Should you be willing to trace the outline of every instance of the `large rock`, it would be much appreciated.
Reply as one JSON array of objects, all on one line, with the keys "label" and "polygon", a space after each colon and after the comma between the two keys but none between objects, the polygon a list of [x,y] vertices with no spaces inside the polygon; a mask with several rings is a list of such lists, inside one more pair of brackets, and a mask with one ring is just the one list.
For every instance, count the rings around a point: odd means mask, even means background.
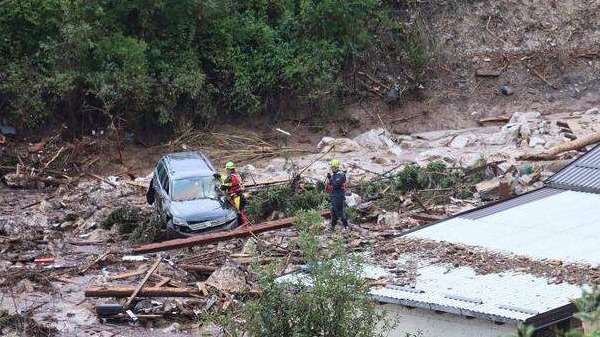
[{"label": "large rock", "polygon": [[427,151],[421,152],[416,158],[416,162],[421,166],[427,165],[429,163],[435,161],[442,161],[448,164],[452,164],[456,163],[457,159],[451,151],[445,148],[436,148]]},{"label": "large rock", "polygon": [[483,137],[483,143],[489,145],[512,145],[516,144],[520,134],[521,123],[508,123],[497,133],[490,136]]},{"label": "large rock", "polygon": [[399,155],[402,153],[402,149],[392,140],[392,135],[386,130],[382,128],[378,128],[369,131],[358,136],[353,139],[359,145],[368,149],[372,151],[383,150],[391,150],[393,154]]},{"label": "large rock", "polygon": [[402,224],[402,220],[399,212],[391,211],[393,212],[389,212],[385,213],[379,215],[377,219],[377,224],[380,225],[385,225],[391,227],[397,227],[401,225]]},{"label": "large rock", "polygon": [[536,122],[540,120],[542,115],[538,112],[532,111],[529,112],[514,112],[511,118],[508,123],[511,124],[528,124],[532,122]]},{"label": "large rock", "polygon": [[460,149],[464,148],[471,145],[475,144],[477,140],[476,136],[470,133],[466,133],[468,134],[464,134],[458,135],[452,139],[449,146],[453,148]]},{"label": "large rock", "polygon": [[249,288],[248,284],[247,284],[244,271],[234,262],[228,262],[214,272],[213,272],[206,282],[211,284],[222,290],[233,294],[237,294],[247,292]]},{"label": "large rock", "polygon": [[350,195],[345,197],[345,200],[348,207],[353,207],[359,205],[362,201],[362,197],[359,195],[355,193],[353,193]]},{"label": "large rock", "polygon": [[476,189],[479,196],[482,201],[498,200],[498,199],[507,197],[509,195],[513,193],[510,190],[510,184],[507,177],[502,179],[496,178],[476,184]]},{"label": "large rock", "polygon": [[334,152],[341,153],[345,153],[349,152],[358,151],[361,149],[360,145],[353,140],[346,138],[341,138],[323,137],[317,146],[317,149],[321,150],[321,152],[325,152],[330,151],[330,149]]}]

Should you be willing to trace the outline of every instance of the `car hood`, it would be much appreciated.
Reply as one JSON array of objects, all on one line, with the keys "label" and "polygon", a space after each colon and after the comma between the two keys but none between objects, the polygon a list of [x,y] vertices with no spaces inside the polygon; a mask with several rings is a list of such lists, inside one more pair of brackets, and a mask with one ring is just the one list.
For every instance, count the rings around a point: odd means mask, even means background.
[{"label": "car hood", "polygon": [[170,205],[171,214],[175,217],[181,218],[189,222],[194,220],[194,222],[220,219],[225,217],[235,211],[232,207],[226,207],[223,203],[218,200],[210,199],[195,199],[197,200],[179,201],[173,201]]}]

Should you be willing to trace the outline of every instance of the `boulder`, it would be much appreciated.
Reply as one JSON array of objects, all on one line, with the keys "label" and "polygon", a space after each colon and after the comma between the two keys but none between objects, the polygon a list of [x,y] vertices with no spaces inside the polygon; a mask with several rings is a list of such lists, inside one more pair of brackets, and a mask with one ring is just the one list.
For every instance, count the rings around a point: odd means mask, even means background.
[{"label": "boulder", "polygon": [[358,205],[362,202],[362,197],[359,195],[355,193],[353,193],[350,195],[345,197],[345,200],[348,207],[354,207]]},{"label": "boulder", "polygon": [[402,149],[392,140],[392,135],[386,130],[382,128],[377,128],[379,129],[374,129],[355,137],[353,140],[359,145],[368,149],[372,151],[383,150],[391,150],[398,155],[402,153]]},{"label": "boulder", "polygon": [[257,170],[256,171],[256,167],[250,164],[246,164],[248,165],[244,165],[241,169],[240,172],[245,173],[255,174]]},{"label": "boulder", "polygon": [[483,137],[483,143],[489,145],[510,145],[515,144],[518,139],[520,133],[521,123],[508,123],[497,133],[490,136]]},{"label": "boulder", "polygon": [[506,197],[511,193],[509,185],[505,178],[503,179],[496,178],[481,182],[475,185],[475,187],[480,198],[483,201],[497,200],[501,198]]},{"label": "boulder", "polygon": [[341,138],[323,137],[317,146],[317,149],[321,150],[321,152],[325,152],[330,151],[330,148],[333,152],[342,153],[346,153],[355,151],[359,151],[361,149],[360,145],[353,140],[348,138]]},{"label": "boulder", "polygon": [[169,326],[163,329],[162,330],[163,333],[168,334],[173,334],[177,333],[181,330],[181,326],[179,323],[175,322]]},{"label": "boulder", "polygon": [[231,261],[229,261],[220,268],[213,272],[206,282],[211,284],[222,290],[234,294],[245,293],[249,288],[248,284],[247,284],[244,271],[240,267],[239,265]]},{"label": "boulder", "polygon": [[429,147],[429,143],[427,141],[421,140],[404,140],[399,144],[400,148],[406,150],[410,149],[427,148]]},{"label": "boulder", "polygon": [[450,147],[458,149],[461,149],[474,144],[476,142],[477,138],[475,135],[471,134],[462,134],[453,138],[449,145]]},{"label": "boulder", "polygon": [[402,223],[400,215],[400,213],[395,211],[390,212],[384,213],[379,215],[377,219],[377,224],[383,226],[383,225],[391,227],[397,227],[401,225]]},{"label": "boulder", "polygon": [[529,143],[528,145],[533,148],[540,146],[544,146],[546,144],[546,140],[539,136],[534,136],[530,138]]},{"label": "boulder", "polygon": [[453,164],[457,162],[457,158],[453,154],[451,151],[445,148],[437,148],[422,152],[416,157],[416,162],[421,166],[427,165],[429,163],[435,161],[443,161],[448,164]]},{"label": "boulder", "polygon": [[537,121],[541,119],[541,113],[533,111],[529,111],[531,112],[514,112],[511,118],[508,123],[511,124],[528,124],[531,122]]}]

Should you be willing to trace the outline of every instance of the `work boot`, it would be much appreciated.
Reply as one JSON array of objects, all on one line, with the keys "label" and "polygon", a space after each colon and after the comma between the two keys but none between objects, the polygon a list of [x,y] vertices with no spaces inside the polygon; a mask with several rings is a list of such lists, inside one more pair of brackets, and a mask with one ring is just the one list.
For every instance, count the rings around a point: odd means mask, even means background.
[{"label": "work boot", "polygon": [[342,225],[344,230],[348,230],[349,228],[349,224],[347,220],[345,219],[342,220]]}]

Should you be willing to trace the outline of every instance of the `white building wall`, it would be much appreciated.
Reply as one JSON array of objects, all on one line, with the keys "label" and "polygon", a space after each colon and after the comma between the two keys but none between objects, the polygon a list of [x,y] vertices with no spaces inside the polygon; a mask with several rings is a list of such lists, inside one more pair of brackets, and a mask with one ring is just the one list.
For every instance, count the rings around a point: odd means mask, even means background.
[{"label": "white building wall", "polygon": [[438,314],[431,310],[416,308],[410,309],[403,306],[392,304],[386,304],[382,307],[389,314],[392,319],[399,318],[398,326],[393,330],[389,332],[388,337],[463,337],[505,337],[509,335],[517,333],[517,329],[516,324],[496,324],[493,322],[476,318],[469,319],[464,316],[448,313],[444,313]]}]

